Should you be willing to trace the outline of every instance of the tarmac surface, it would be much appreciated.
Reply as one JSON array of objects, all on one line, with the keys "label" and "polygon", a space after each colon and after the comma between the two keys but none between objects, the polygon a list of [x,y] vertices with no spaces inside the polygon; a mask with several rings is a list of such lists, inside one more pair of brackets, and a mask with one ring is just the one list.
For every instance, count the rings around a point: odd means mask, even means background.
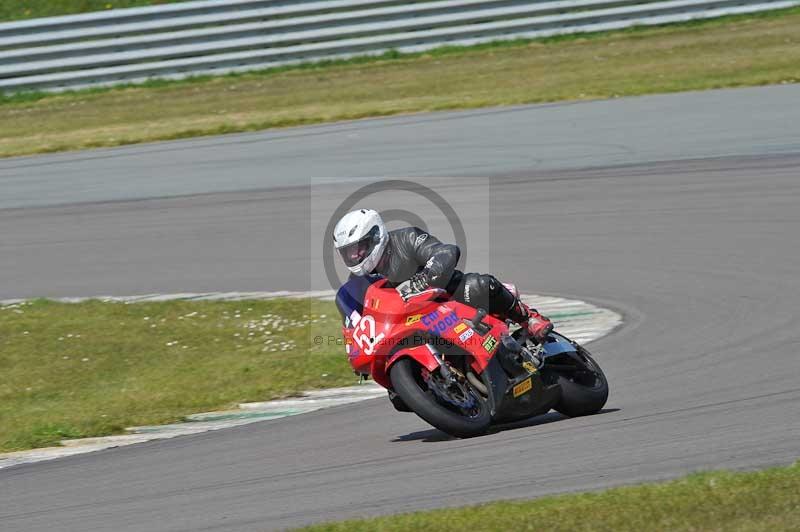
[{"label": "tarmac surface", "polygon": [[[489,210],[487,250],[469,250],[502,278],[516,281],[523,291],[583,299],[622,312],[626,323],[619,331],[589,346],[609,377],[612,393],[604,414],[568,420],[553,414],[469,440],[451,440],[411,414],[396,413],[384,399],[231,429],[0,470],[0,529],[86,531],[272,530],[321,521],[597,488],[667,478],[712,468],[751,468],[790,463],[800,457],[800,245],[800,85],[428,115],[0,162],[1,198],[0,223],[0,284],[4,298],[217,290],[300,290],[316,287],[309,235],[330,213],[325,184],[307,187],[300,178],[398,176],[449,189],[453,201]],[[224,183],[212,182],[215,171],[232,177]]]}]

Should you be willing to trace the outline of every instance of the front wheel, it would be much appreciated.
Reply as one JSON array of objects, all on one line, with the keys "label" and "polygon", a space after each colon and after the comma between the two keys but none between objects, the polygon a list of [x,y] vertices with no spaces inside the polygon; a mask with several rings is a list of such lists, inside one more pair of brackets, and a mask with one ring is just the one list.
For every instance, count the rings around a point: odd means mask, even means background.
[{"label": "front wheel", "polygon": [[561,389],[561,398],[554,408],[559,412],[570,417],[576,417],[594,414],[600,411],[606,403],[609,392],[608,382],[601,368],[583,347],[577,346],[577,360],[571,359],[574,364],[574,369],[570,368],[566,371],[557,371],[557,379]]},{"label": "front wheel", "polygon": [[490,426],[491,415],[485,402],[467,381],[447,382],[438,371],[430,372],[410,358],[402,358],[391,367],[390,378],[395,391],[405,403],[409,407],[421,418],[438,429],[457,437],[470,437],[484,434]]}]

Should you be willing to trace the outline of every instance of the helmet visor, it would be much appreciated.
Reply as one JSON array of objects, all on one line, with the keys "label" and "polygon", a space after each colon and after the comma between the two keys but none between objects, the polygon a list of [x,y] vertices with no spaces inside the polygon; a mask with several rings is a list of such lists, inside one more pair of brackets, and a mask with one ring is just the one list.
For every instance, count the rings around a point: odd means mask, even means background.
[{"label": "helmet visor", "polygon": [[378,226],[374,226],[369,233],[357,241],[337,249],[341,255],[344,262],[348,267],[353,267],[362,263],[372,252],[380,240],[380,232]]}]

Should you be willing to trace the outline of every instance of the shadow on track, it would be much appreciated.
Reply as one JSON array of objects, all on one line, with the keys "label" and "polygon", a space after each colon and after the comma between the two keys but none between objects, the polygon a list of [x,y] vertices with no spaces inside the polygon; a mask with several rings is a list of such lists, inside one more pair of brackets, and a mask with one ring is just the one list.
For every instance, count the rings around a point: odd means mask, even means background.
[{"label": "shadow on track", "polygon": [[[505,431],[537,426],[565,420],[570,418],[554,411],[546,414],[515,422],[499,424],[491,427],[487,435],[494,434]],[[437,429],[432,429],[414,432],[400,436],[390,441],[395,442],[420,441],[428,443],[455,440],[460,438],[453,437]],[[603,409],[594,416],[616,412],[621,409],[616,408]]]}]

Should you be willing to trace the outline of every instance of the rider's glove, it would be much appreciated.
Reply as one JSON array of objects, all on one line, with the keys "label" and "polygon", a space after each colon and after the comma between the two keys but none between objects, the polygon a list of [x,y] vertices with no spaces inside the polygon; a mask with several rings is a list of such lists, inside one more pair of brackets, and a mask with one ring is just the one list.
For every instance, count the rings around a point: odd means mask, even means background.
[{"label": "rider's glove", "polygon": [[415,295],[431,287],[430,286],[427,276],[422,271],[415,274],[408,280],[397,286],[396,289],[401,296],[406,300]]},{"label": "rider's glove", "polygon": [[428,277],[424,272],[418,272],[412,276],[409,280],[409,286],[414,293],[418,293],[423,291],[429,288],[430,284]]}]

